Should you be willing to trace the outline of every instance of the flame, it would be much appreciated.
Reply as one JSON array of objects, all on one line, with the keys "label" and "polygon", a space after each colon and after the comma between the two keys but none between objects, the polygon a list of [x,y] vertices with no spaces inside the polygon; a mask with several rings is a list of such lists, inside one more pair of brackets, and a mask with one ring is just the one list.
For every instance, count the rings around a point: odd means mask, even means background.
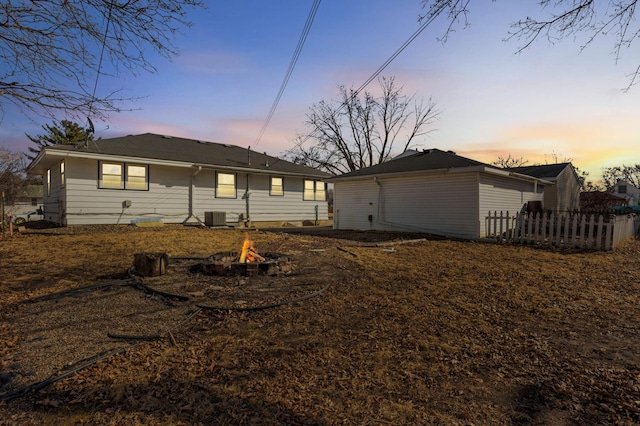
[{"label": "flame", "polygon": [[258,254],[254,247],[253,241],[249,239],[248,234],[245,234],[245,238],[242,247],[239,258],[239,263],[262,261],[264,261],[264,258]]}]

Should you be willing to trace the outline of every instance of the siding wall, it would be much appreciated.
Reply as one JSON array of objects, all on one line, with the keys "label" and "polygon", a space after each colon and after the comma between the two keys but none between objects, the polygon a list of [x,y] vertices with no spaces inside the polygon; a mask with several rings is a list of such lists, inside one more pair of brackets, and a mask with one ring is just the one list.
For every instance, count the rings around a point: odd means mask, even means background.
[{"label": "siding wall", "polygon": [[556,185],[558,193],[557,197],[558,203],[554,210],[565,211],[571,211],[578,210],[580,206],[579,197],[580,191],[580,187],[579,183],[570,167],[566,167],[560,174],[556,182]]},{"label": "siding wall", "polygon": [[543,188],[540,184],[534,189],[534,183],[504,177],[475,173],[457,174],[447,174],[389,178],[379,178],[380,188],[372,178],[343,182],[338,181],[334,185],[334,229],[419,231],[468,238],[485,237],[485,217],[490,210],[518,212],[527,201],[543,201]]},{"label": "siding wall", "polygon": [[334,226],[339,229],[420,231],[447,235],[473,238],[479,236],[477,172],[467,174],[449,174],[403,177],[379,178],[380,188],[373,179],[346,182],[336,182],[334,186]]},{"label": "siding wall", "polygon": [[[188,167],[182,168],[153,165],[149,165],[149,191],[98,188],[99,169],[97,160],[68,158],[66,165],[66,224],[128,224],[132,219],[143,218],[160,218],[167,223],[181,223],[186,220],[196,221],[196,217],[204,222],[205,211],[225,211],[228,223],[246,219],[247,200],[245,196],[247,179],[247,174],[238,173],[236,182],[237,188],[237,198],[215,198],[215,170],[203,170],[194,176],[195,169]],[[315,205],[319,206],[319,220],[326,220],[328,216],[327,201],[302,201],[302,178],[284,178],[285,196],[269,196],[269,176],[251,175],[250,180],[249,212],[252,221],[298,221],[315,219]],[[193,216],[189,218],[189,202],[191,189],[193,200]],[[131,201],[131,207],[124,207],[125,200]],[[57,195],[52,193],[52,204]]]},{"label": "siding wall", "polygon": [[499,176],[482,174],[480,177],[479,189],[480,193],[479,215],[480,227],[480,237],[486,237],[485,218],[489,212],[508,212],[512,215],[520,211],[528,201],[543,201],[544,193],[545,188],[541,185],[534,186],[535,183],[507,178]]},{"label": "siding wall", "polygon": [[43,192],[43,207],[45,214],[45,220],[60,224],[64,224],[65,203],[64,198],[67,186],[61,187],[60,170],[60,166],[58,162],[50,169],[51,173],[50,194],[47,196],[47,191],[46,172],[43,178],[44,185]]}]

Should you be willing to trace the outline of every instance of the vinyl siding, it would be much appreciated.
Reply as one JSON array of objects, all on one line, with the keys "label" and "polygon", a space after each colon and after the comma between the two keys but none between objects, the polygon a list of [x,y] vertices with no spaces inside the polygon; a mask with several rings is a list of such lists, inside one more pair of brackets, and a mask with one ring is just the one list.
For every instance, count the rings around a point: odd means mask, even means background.
[{"label": "vinyl siding", "polygon": [[479,221],[480,219],[480,237],[486,237],[485,219],[489,212],[508,212],[513,215],[520,211],[528,201],[542,201],[544,196],[544,189],[542,185],[535,185],[531,182],[491,175],[481,174],[479,183],[480,199]]},{"label": "vinyl siding", "polygon": [[580,185],[570,166],[566,167],[559,175],[556,182],[557,192],[557,205],[554,210],[563,211],[573,211],[579,209],[580,203],[579,201]]},{"label": "vinyl siding", "polygon": [[[236,198],[216,198],[215,193],[215,170],[202,170],[196,174],[197,170],[190,167],[183,168],[153,165],[148,166],[149,189],[145,191],[117,189],[103,189],[98,187],[99,169],[97,160],[68,158],[66,165],[66,225],[85,224],[129,224],[133,218],[160,218],[167,223],[181,223],[186,220],[195,221],[199,219],[204,222],[205,211],[225,211],[228,223],[246,219],[247,200],[245,196],[246,191],[247,175],[242,173],[236,175]],[[249,210],[252,221],[298,221],[315,219],[315,205],[319,206],[319,220],[326,220],[328,216],[327,201],[302,201],[302,178],[284,178],[285,196],[269,196],[269,177],[265,175],[250,175]],[[193,217],[189,216],[190,190],[193,197]],[[124,207],[125,200],[131,201],[131,207]]]},{"label": "vinyl siding", "polygon": [[[478,209],[477,172],[466,174],[449,174],[403,177],[382,177],[378,179],[380,188],[372,178],[364,180],[345,182],[336,182],[334,189],[334,207],[335,211],[334,226],[340,229],[420,231],[446,235],[476,238],[479,232]],[[373,218],[369,222],[369,214]]]}]

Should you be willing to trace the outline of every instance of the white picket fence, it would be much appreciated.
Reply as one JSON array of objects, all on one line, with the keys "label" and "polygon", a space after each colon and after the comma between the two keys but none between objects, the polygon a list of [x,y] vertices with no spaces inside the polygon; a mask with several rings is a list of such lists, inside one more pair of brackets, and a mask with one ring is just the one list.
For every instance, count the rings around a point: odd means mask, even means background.
[{"label": "white picket fence", "polygon": [[487,238],[506,242],[583,249],[608,250],[616,247],[620,242],[629,237],[636,235],[640,223],[640,219],[634,215],[596,215],[590,215],[575,213],[552,213],[535,214],[519,213],[512,215],[508,212],[489,212],[485,222]]}]

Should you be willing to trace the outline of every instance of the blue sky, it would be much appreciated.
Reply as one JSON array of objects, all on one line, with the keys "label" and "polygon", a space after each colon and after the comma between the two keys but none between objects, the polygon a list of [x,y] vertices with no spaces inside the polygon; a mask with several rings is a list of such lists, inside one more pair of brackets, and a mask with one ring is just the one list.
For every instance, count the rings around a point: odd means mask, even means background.
[{"label": "blue sky", "polygon": [[[277,155],[290,148],[297,133],[304,133],[306,113],[314,102],[336,98],[338,85],[358,88],[419,26],[417,18],[422,11],[420,0],[323,0],[295,69],[274,117],[257,147],[254,143],[284,77],[313,1],[273,0],[267,1],[209,1],[209,9],[192,14],[193,25],[175,40],[181,55],[171,60],[153,58],[159,72],[136,76],[100,77],[99,93],[122,87],[126,96],[141,97],[139,101],[124,105],[134,110],[112,115],[108,122],[95,122],[96,135],[104,138],[150,132],[235,144]],[[581,39],[568,39],[552,46],[544,39],[518,55],[519,41],[505,42],[512,21],[540,13],[534,2],[515,2],[478,0],[471,2],[470,27],[459,25],[444,45],[438,40],[443,34],[446,22],[441,20],[428,27],[381,75],[395,78],[406,93],[434,101],[441,114],[434,131],[416,142],[417,147],[446,149],[480,161],[490,162],[501,156],[525,157],[532,163],[571,158],[578,168],[589,171],[591,179],[599,179],[601,167],[640,163],[640,86],[623,93],[628,81],[627,74],[637,67],[638,49],[627,50],[616,63],[611,39],[598,40],[584,51],[580,50]],[[29,143],[24,134],[38,134],[49,119],[33,116],[31,121],[7,107],[0,126],[0,145],[15,150],[25,150]]]}]

